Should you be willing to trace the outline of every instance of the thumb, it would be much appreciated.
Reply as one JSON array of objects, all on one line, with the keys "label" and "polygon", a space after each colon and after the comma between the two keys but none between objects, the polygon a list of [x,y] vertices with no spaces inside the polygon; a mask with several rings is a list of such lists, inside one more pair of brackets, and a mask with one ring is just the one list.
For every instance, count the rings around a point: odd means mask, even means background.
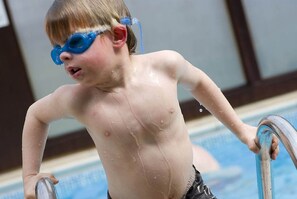
[{"label": "thumb", "polygon": [[252,146],[249,146],[249,149],[252,151],[257,154],[260,152],[261,147],[259,143],[257,138],[256,138],[252,141],[254,142],[250,145]]}]

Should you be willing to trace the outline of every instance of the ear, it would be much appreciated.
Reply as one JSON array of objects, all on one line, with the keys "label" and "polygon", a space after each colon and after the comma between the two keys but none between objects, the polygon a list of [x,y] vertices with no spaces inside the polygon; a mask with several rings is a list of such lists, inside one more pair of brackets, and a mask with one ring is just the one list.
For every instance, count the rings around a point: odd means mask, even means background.
[{"label": "ear", "polygon": [[113,28],[113,46],[119,48],[125,45],[127,40],[127,30],[126,26],[120,24],[114,27]]}]

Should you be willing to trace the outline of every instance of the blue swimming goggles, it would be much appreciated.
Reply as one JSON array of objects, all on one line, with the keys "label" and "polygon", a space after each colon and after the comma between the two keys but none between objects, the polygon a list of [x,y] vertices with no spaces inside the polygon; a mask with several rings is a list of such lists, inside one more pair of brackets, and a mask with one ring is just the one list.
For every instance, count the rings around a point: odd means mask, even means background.
[{"label": "blue swimming goggles", "polygon": [[[53,61],[56,65],[60,65],[64,63],[62,61],[60,58],[61,53],[66,52],[68,52],[76,54],[80,54],[86,51],[91,45],[94,41],[97,36],[105,32],[106,30],[102,31],[98,30],[97,31],[93,31],[80,33],[75,33],[70,36],[67,40],[64,46],[62,47],[59,45],[55,45],[52,51],[51,52],[51,57]],[[140,22],[135,18],[131,19],[130,17],[125,17],[120,19],[120,23],[124,25],[129,25],[138,24],[140,31],[141,50],[143,54],[142,34],[142,30]]]},{"label": "blue swimming goggles", "polygon": [[103,33],[105,31],[90,31],[92,32],[79,33],[75,33],[70,36],[67,40],[64,46],[62,47],[59,45],[54,46],[53,50],[51,52],[51,57],[53,61],[55,64],[60,65],[63,63],[61,59],[60,58],[61,53],[66,52],[68,52],[78,54],[85,52],[91,45],[97,36]]}]

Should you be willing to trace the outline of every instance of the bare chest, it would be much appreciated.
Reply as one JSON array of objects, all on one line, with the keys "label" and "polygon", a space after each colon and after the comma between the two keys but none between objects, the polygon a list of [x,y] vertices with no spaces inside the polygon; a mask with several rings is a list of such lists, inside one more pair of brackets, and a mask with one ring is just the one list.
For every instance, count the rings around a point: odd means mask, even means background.
[{"label": "bare chest", "polygon": [[168,130],[172,124],[177,114],[180,114],[179,104],[176,98],[176,88],[172,86],[169,86],[165,88],[157,85],[143,85],[124,92],[112,93],[106,96],[104,100],[100,99],[93,106],[89,108],[85,115],[86,125],[96,137],[102,135],[106,137],[112,134],[125,139],[125,136],[131,137],[131,135],[135,136],[143,140],[148,140],[149,137],[163,132]]}]

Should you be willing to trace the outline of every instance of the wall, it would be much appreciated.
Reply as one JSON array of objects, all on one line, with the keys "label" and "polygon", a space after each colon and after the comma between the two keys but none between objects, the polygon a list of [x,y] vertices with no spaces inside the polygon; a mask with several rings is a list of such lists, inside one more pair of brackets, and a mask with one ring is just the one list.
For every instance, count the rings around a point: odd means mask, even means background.
[{"label": "wall", "polygon": [[[137,17],[142,23],[144,36],[144,46],[146,52],[168,49],[175,50],[179,52],[193,64],[203,70],[211,76],[222,89],[227,89],[239,86],[245,84],[245,79],[241,67],[240,59],[237,51],[230,23],[225,5],[223,1],[211,0],[206,1],[202,0],[189,0],[185,1],[175,0],[159,0],[141,1],[127,0],[126,3],[130,10],[133,16]],[[51,47],[44,31],[44,17],[53,0],[32,0],[28,1],[10,0],[8,1],[19,42],[24,58],[35,98],[38,99],[48,94],[53,91],[59,86],[66,83],[72,83],[65,73],[63,67],[55,66],[50,59],[50,53]],[[55,136],[81,128],[80,124],[72,120],[64,120],[54,123],[51,127],[50,136]],[[179,87],[179,97],[180,101],[184,101],[192,99],[188,92]],[[137,36],[139,36],[137,27],[133,27]]]}]

